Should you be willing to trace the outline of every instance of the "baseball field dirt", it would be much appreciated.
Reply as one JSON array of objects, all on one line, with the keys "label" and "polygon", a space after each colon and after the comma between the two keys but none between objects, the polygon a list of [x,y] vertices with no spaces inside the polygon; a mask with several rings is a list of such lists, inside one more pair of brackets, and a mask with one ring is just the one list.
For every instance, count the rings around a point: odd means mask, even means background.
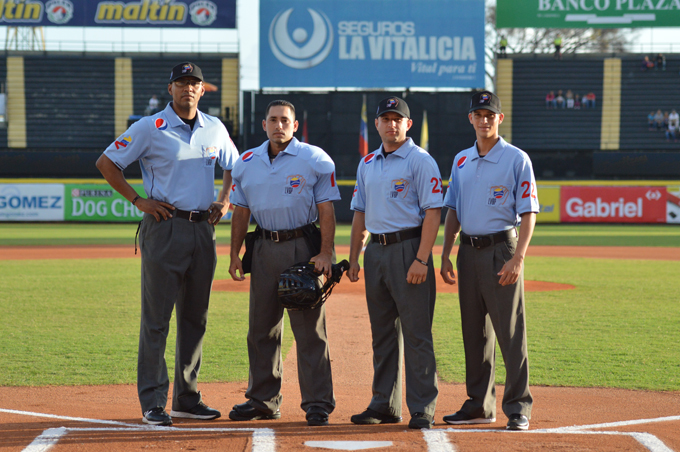
[{"label": "baseball field dirt", "polygon": [[[532,386],[535,402],[530,430],[526,432],[509,432],[504,429],[507,419],[499,409],[496,423],[484,426],[449,426],[441,422],[442,416],[456,411],[465,399],[465,385],[441,383],[434,428],[428,431],[410,430],[406,427],[409,418],[404,400],[404,422],[387,426],[354,426],[349,420],[350,416],[365,409],[371,397],[372,363],[369,322],[361,282],[352,285],[345,279],[335,290],[327,305],[329,338],[337,406],[327,427],[308,427],[301,409],[297,377],[295,348],[287,355],[284,375],[282,416],[281,420],[238,423],[229,420],[227,414],[233,405],[244,401],[247,382],[198,384],[207,404],[222,411],[223,418],[206,422],[176,419],[173,428],[148,427],[142,423],[134,385],[97,386],[0,387],[0,451],[130,451],[134,450],[203,451],[238,451],[361,450],[370,447],[372,451],[649,451],[657,452],[680,451],[680,392],[658,392],[611,389]],[[680,260],[678,248],[548,247],[530,247],[531,256],[549,256]],[[86,247],[0,247],[0,259],[44,259],[134,257],[133,247]],[[569,285],[526,281],[527,290],[570,290]],[[215,281],[215,290],[236,290],[236,282]],[[218,253],[225,258],[228,247],[219,247]],[[438,289],[456,290],[454,286],[438,285]],[[338,254],[347,254],[347,247],[338,247]],[[503,386],[498,386],[498,400],[502,398]]]}]

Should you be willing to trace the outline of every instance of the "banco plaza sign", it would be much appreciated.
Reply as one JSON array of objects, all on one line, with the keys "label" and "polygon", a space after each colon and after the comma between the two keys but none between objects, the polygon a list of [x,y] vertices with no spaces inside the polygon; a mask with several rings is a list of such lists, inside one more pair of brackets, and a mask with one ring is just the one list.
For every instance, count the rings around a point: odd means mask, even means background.
[{"label": "banco plaza sign", "polygon": [[521,28],[525,27],[548,28],[620,28],[643,27],[677,27],[680,23],[680,0],[497,0],[497,20],[496,24],[498,28]]}]

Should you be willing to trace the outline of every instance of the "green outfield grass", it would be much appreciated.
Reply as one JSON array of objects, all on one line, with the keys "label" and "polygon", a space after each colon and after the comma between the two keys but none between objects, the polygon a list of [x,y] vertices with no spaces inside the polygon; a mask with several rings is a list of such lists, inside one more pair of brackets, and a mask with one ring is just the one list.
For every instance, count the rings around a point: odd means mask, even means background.
[{"label": "green outfield grass", "polygon": [[[73,260],[0,261],[0,309],[3,313],[0,319],[0,362],[4,368],[0,375],[0,386],[100,384],[135,383],[136,375],[140,306],[140,259],[105,259]],[[204,343],[204,358],[201,373],[201,381],[242,381],[247,379],[248,365],[246,338],[248,327],[248,293],[216,292],[212,293],[208,329]],[[173,315],[166,353],[170,376],[174,367],[175,337],[175,321]],[[293,340],[286,315],[283,351],[288,352]],[[227,278],[228,263],[222,261],[216,278]]]},{"label": "green outfield grass", "polygon": [[[582,225],[538,224],[532,240],[532,245],[599,246],[661,246],[680,247],[680,225]],[[26,224],[0,223],[0,246],[51,245],[133,245],[138,223],[110,224],[51,223],[47,224],[34,223]],[[340,245],[349,245],[351,225],[339,224],[336,231],[336,243]],[[216,228],[217,244],[229,244],[230,236],[230,224],[222,223]],[[443,225],[437,239],[438,244],[443,244]]]},{"label": "green outfield grass", "polygon": [[[573,284],[576,290],[527,293],[528,330],[531,379],[533,385],[597,386],[659,390],[680,390],[680,305],[677,301],[680,288],[676,262],[535,257],[529,256],[526,261],[526,279]],[[135,383],[139,320],[139,259],[95,259],[91,260],[50,260],[0,261],[0,364],[0,386]],[[248,378],[246,345],[248,293],[213,292],[200,381],[244,381]],[[680,229],[676,226],[587,226],[539,225],[533,243],[544,245],[620,245],[680,246]],[[0,245],[35,244],[69,244],[132,243],[136,225],[0,224]],[[464,382],[464,362],[457,295],[439,294],[435,316],[434,335],[440,375],[444,381]],[[227,279],[228,259],[220,258],[216,278]],[[172,370],[174,351],[174,321],[166,355]],[[349,226],[339,226],[337,243],[348,243]],[[224,243],[228,242],[228,226],[218,226],[218,235]],[[292,342],[290,328],[286,325],[284,351],[289,350]],[[498,383],[505,378],[499,352]]]},{"label": "green outfield grass", "polygon": [[[680,281],[677,276],[677,262],[572,258],[527,257],[525,269],[525,279],[573,284],[577,289],[548,292],[526,292],[526,304],[531,384],[556,386],[603,387],[661,390],[680,390],[680,384],[680,310]],[[462,382],[465,374],[458,296],[450,294],[438,294],[434,325],[435,348],[441,379]],[[497,349],[497,382],[503,383],[505,376],[500,350]]]}]

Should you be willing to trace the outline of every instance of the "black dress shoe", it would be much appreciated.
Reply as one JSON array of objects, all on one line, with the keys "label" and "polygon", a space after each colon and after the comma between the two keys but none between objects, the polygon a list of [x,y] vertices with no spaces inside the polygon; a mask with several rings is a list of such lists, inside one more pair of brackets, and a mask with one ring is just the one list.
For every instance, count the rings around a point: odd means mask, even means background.
[{"label": "black dress shoe", "polygon": [[364,412],[356,415],[351,416],[351,422],[355,424],[385,424],[398,423],[402,421],[402,418],[399,416],[393,416],[381,413],[371,409],[367,408]]},{"label": "black dress shoe", "polygon": [[217,410],[211,408],[206,405],[201,401],[196,406],[191,409],[187,410],[171,410],[170,415],[173,417],[195,419],[206,420],[210,420],[218,418],[221,416],[221,413]]},{"label": "black dress shoe", "polygon": [[143,413],[143,417],[142,421],[147,424],[153,425],[170,426],[172,425],[172,420],[163,407],[156,407]]},{"label": "black dress shoe", "polygon": [[408,425],[408,428],[413,429],[430,429],[433,424],[434,426],[434,420],[433,416],[425,413],[419,412],[413,413],[413,415]]},{"label": "black dress shoe", "polygon": [[268,420],[275,419],[280,419],[281,415],[280,410],[278,410],[272,414],[265,412],[255,408],[247,402],[241,404],[235,405],[229,415],[229,419],[236,421]]},{"label": "black dress shoe", "polygon": [[507,430],[528,430],[529,426],[529,421],[527,416],[517,413],[516,413],[509,416],[509,420],[506,427]]},{"label": "black dress shoe", "polygon": [[491,417],[487,418],[482,416],[478,417],[472,416],[462,411],[455,412],[456,413],[442,417],[446,423],[454,425],[479,424],[488,424],[493,423],[497,420],[495,417]]},{"label": "black dress shoe", "polygon": [[309,426],[322,426],[329,425],[328,419],[329,417],[329,413],[321,407],[315,406],[311,406],[307,411],[306,418]]}]

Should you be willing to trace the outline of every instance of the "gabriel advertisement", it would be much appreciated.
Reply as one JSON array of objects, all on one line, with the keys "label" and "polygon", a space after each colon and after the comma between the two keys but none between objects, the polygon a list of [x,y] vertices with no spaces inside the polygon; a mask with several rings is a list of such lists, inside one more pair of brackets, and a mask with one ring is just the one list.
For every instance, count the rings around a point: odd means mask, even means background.
[{"label": "gabriel advertisement", "polygon": [[561,190],[561,222],[623,223],[666,223],[666,209],[667,187],[643,186],[639,187],[599,186],[563,186]]}]

